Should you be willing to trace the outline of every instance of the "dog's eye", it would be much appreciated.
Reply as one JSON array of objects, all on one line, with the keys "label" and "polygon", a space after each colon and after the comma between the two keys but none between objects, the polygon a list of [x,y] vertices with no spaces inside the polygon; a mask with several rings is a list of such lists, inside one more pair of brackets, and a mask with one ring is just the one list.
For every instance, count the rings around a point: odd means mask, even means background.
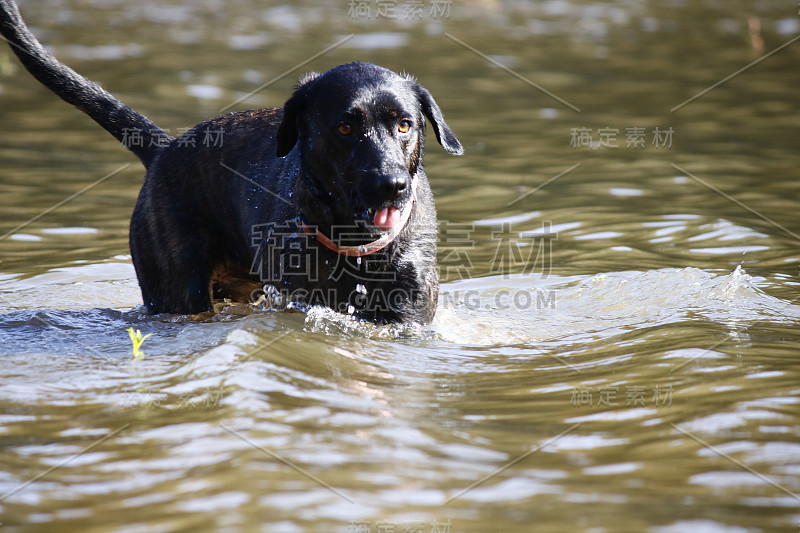
[{"label": "dog's eye", "polygon": [[398,131],[401,133],[407,133],[411,128],[411,122],[407,120],[402,120],[398,125]]},{"label": "dog's eye", "polygon": [[346,123],[341,123],[338,127],[338,131],[341,135],[346,136],[351,134],[352,132],[352,127],[350,124]]}]

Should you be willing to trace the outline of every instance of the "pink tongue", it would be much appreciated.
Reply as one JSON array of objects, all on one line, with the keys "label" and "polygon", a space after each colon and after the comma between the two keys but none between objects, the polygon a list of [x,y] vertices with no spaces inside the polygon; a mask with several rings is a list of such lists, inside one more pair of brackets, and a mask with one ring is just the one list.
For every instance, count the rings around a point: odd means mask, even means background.
[{"label": "pink tongue", "polygon": [[389,208],[380,209],[375,213],[373,221],[375,226],[382,230],[390,230],[396,225],[397,225],[400,219],[400,210],[393,207],[387,207]]}]

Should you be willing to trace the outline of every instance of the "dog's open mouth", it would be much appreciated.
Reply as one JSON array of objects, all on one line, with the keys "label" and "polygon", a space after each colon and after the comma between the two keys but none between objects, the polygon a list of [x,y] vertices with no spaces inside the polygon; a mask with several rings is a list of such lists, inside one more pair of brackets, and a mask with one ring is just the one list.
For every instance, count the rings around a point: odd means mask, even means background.
[{"label": "dog's open mouth", "polygon": [[400,224],[402,219],[402,211],[394,207],[386,207],[375,212],[373,219],[373,224],[379,229],[383,231],[390,231]]},{"label": "dog's open mouth", "polygon": [[[381,250],[394,240],[408,223],[416,199],[415,190],[411,197],[402,208],[390,206],[376,210],[370,209],[366,212],[367,220],[371,219],[374,229],[379,230],[379,234],[373,233],[373,240],[365,243],[361,240],[365,235],[361,232],[334,232],[331,239],[319,230],[310,228],[303,222],[303,231],[308,235],[312,235],[325,247],[342,255],[353,257],[361,257],[370,255]],[[366,228],[369,233],[370,228]],[[363,219],[361,227],[363,228]]]},{"label": "dog's open mouth", "polygon": [[395,206],[391,205],[375,210],[370,209],[368,215],[371,220],[374,227],[383,232],[388,232],[396,234],[405,226],[408,221],[416,199],[416,180],[412,182],[410,194],[404,200],[400,206]]}]

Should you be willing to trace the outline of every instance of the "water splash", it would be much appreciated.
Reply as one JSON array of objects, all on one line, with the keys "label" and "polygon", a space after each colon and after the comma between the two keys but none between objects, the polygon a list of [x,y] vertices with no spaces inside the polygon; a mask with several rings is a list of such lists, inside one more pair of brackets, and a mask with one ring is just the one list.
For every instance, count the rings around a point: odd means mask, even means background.
[{"label": "water splash", "polygon": [[782,322],[800,319],[800,307],[765,293],[755,285],[755,280],[739,266],[727,276],[691,268],[602,273],[590,276],[532,276],[490,277],[456,282],[442,285],[436,317],[432,325],[415,327],[377,326],[327,309],[313,308],[308,312],[305,327],[310,331],[387,339],[412,336],[422,339],[437,339],[458,345],[495,346],[526,344],[578,336],[602,337],[641,327],[649,327],[674,323],[699,317],[730,326],[740,323],[764,320]]}]

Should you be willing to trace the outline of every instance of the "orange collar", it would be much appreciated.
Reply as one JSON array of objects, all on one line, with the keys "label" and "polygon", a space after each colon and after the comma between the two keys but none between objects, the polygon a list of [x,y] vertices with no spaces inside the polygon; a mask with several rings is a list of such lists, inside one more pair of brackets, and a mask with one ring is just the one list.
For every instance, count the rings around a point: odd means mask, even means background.
[{"label": "orange collar", "polygon": [[401,213],[401,217],[398,223],[392,230],[373,241],[362,245],[354,246],[342,246],[338,245],[332,240],[317,229],[312,230],[305,222],[301,224],[306,235],[312,236],[325,247],[341,255],[349,257],[361,257],[373,254],[383,249],[396,238],[408,222],[414,204],[416,200],[416,189],[417,181],[413,179],[412,186],[412,197]]}]

